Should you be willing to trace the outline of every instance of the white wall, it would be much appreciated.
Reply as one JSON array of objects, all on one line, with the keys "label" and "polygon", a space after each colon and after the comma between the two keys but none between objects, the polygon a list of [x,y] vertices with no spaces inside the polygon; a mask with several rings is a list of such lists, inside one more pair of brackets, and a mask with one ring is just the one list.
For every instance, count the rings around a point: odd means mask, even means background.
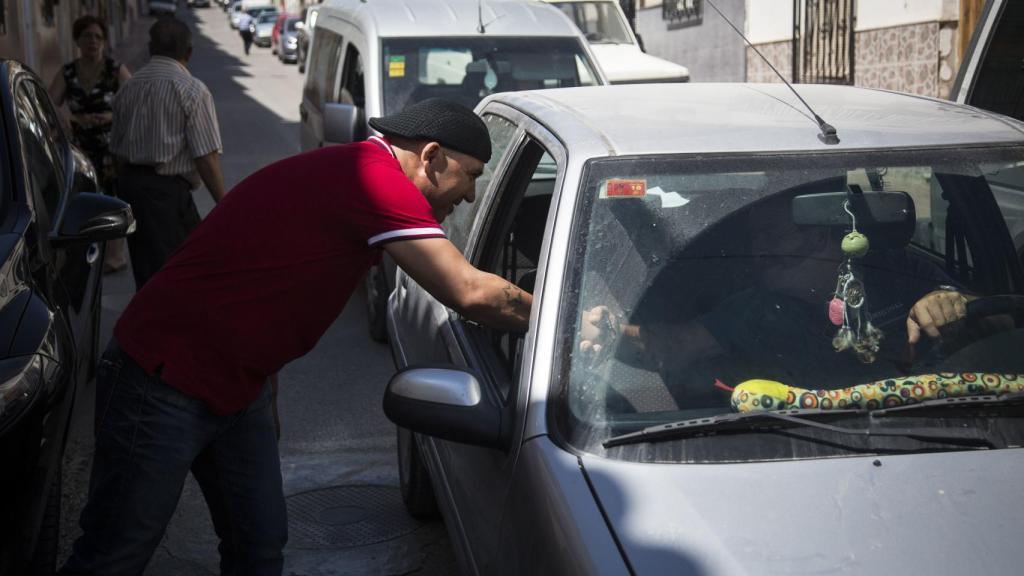
[{"label": "white wall", "polygon": [[[857,30],[866,30],[924,22],[958,19],[959,0],[857,0]],[[753,44],[791,39],[792,35],[793,0],[746,0],[746,33]]]}]

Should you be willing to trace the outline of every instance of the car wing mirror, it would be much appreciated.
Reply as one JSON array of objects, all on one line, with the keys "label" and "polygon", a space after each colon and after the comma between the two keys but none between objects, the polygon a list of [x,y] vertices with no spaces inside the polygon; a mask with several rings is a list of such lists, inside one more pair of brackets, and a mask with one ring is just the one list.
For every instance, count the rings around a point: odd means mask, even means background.
[{"label": "car wing mirror", "polygon": [[82,192],[72,197],[64,213],[56,233],[52,234],[50,240],[55,246],[111,240],[131,234],[135,228],[135,220],[130,206],[122,200],[102,194]]},{"label": "car wing mirror", "polygon": [[351,104],[339,103],[326,103],[324,110],[324,144],[331,143],[342,144],[354,141],[361,110]]},{"label": "car wing mirror", "polygon": [[473,371],[453,367],[413,367],[400,371],[393,376],[385,391],[383,406],[385,414],[396,425],[426,435],[466,444],[506,450],[508,434],[506,430],[508,421],[503,410],[494,399],[488,397],[480,383],[480,377]]}]

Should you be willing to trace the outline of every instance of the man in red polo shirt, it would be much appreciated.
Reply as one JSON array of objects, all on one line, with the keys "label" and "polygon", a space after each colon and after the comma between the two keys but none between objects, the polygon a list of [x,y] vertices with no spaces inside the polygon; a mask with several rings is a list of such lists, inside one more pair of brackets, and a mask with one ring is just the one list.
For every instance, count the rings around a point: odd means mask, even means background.
[{"label": "man in red polo shirt", "polygon": [[175,509],[187,472],[192,468],[217,522],[223,573],[280,575],[287,530],[269,378],[290,361],[307,354],[342,310],[353,289],[383,249],[434,297],[472,319],[495,327],[526,331],[532,297],[505,280],[473,268],[445,237],[439,224],[462,200],[473,202],[475,181],[492,152],[486,126],[469,108],[435,98],[369,123],[386,137],[312,151],[271,164],[238,184],[194,231],[160,271],[138,293],[121,316],[98,370],[96,447],[88,502],[80,518],[83,531],[62,574],[141,574]]}]

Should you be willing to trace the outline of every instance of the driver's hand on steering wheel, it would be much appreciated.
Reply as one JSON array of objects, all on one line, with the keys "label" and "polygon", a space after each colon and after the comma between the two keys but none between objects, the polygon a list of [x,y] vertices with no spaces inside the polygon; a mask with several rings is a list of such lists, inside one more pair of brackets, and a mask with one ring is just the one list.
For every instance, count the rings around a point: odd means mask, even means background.
[{"label": "driver's hand on steering wheel", "polygon": [[937,290],[927,294],[915,303],[909,313],[906,321],[908,344],[912,345],[917,343],[920,339],[922,331],[930,337],[936,339],[941,338],[939,329],[965,317],[968,298],[960,292],[944,290]]}]

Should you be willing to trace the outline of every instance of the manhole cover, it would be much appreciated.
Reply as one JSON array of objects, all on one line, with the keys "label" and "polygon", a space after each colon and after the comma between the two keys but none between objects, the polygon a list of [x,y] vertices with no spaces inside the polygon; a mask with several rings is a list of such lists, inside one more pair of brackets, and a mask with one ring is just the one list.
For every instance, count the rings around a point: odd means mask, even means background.
[{"label": "manhole cover", "polygon": [[396,538],[411,533],[421,525],[406,512],[398,488],[370,485],[340,486],[300,493],[287,498],[289,521],[289,545],[296,548],[342,548],[363,546]]}]

